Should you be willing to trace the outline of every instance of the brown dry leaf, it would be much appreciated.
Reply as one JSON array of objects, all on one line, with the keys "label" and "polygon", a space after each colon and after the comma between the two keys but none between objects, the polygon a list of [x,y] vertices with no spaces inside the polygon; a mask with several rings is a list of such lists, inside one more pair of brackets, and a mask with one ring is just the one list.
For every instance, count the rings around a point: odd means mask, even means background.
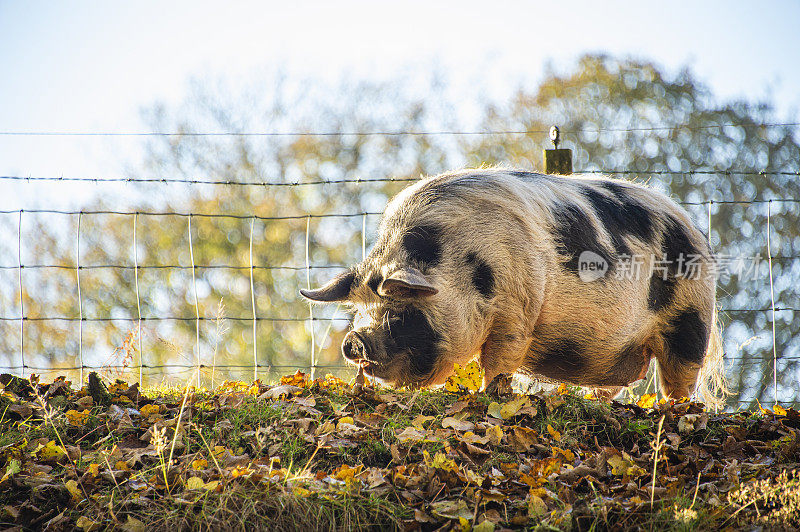
[{"label": "brown dry leaf", "polygon": [[430,503],[431,514],[448,519],[458,519],[463,518],[471,521],[473,513],[464,500],[460,499],[456,500],[448,500]]},{"label": "brown dry leaf", "polygon": [[401,443],[412,442],[417,442],[425,440],[428,436],[427,431],[421,430],[414,427],[407,427],[395,435]]},{"label": "brown dry leaf", "polygon": [[279,399],[284,396],[291,396],[302,392],[302,388],[298,386],[289,384],[281,384],[268,389],[258,397],[260,400],[273,399]]},{"label": "brown dry leaf", "polygon": [[419,414],[412,420],[411,424],[413,427],[421,430],[424,429],[424,424],[435,419],[435,416],[426,416]]},{"label": "brown dry leaf", "polygon": [[475,424],[467,420],[459,419],[455,417],[447,417],[442,420],[442,427],[446,429],[451,428],[457,431],[471,431],[475,429]]},{"label": "brown dry leaf", "polygon": [[538,440],[537,434],[535,430],[521,426],[513,426],[508,435],[508,442],[514,452],[527,452]]}]

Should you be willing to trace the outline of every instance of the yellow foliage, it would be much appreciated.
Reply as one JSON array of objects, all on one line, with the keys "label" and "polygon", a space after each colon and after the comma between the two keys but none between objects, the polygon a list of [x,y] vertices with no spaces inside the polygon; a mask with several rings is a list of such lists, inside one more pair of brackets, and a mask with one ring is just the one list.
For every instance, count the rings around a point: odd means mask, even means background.
[{"label": "yellow foliage", "polygon": [[149,404],[141,407],[140,412],[143,417],[148,417],[151,415],[158,414],[160,411],[160,407],[155,404]]},{"label": "yellow foliage", "polygon": [[548,424],[547,429],[548,433],[552,436],[551,437],[557,441],[560,441],[562,436],[560,432],[553,428],[552,425]]},{"label": "yellow foliage", "polygon": [[428,451],[423,451],[423,456],[427,466],[448,471],[458,471],[458,464],[453,460],[448,458],[444,453],[437,452],[432,459]]},{"label": "yellow foliage", "polygon": [[205,482],[199,477],[190,477],[186,482],[186,488],[191,490],[204,488]]},{"label": "yellow foliage", "polygon": [[44,445],[39,444],[34,452],[35,455],[44,460],[57,459],[65,455],[64,449],[53,440]]},{"label": "yellow foliage", "polygon": [[66,482],[65,485],[71,496],[74,501],[79,501],[83,499],[83,494],[79,487],[77,482],[72,479]]},{"label": "yellow foliage", "polygon": [[76,426],[84,426],[90,414],[90,410],[79,411],[72,409],[65,412],[65,415],[69,424]]},{"label": "yellow foliage", "polygon": [[337,430],[341,430],[343,424],[348,424],[352,425],[354,424],[354,420],[353,418],[349,416],[345,416],[345,417],[340,418],[337,423],[336,428]]},{"label": "yellow foliage", "polygon": [[295,374],[281,377],[280,384],[285,385],[291,385],[303,387],[310,385],[310,377],[304,373],[299,370],[297,370]]},{"label": "yellow foliage", "polygon": [[653,407],[656,401],[656,394],[645,394],[637,401],[637,405],[643,408],[648,409]]},{"label": "yellow foliage", "polygon": [[461,387],[471,391],[478,391],[482,385],[484,373],[482,369],[476,361],[473,361],[462,368],[458,363],[454,364],[454,373],[448,379],[445,385],[445,391],[456,393],[461,391]]}]

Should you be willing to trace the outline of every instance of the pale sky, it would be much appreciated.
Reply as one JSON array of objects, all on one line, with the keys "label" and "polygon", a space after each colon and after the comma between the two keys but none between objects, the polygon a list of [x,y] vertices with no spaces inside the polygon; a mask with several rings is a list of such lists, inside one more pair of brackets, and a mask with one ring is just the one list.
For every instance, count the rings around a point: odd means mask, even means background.
[{"label": "pale sky", "polygon": [[[780,120],[797,119],[800,97],[800,1],[547,2],[475,1],[299,1],[291,2],[125,1],[79,1],[67,2],[0,0],[0,131],[145,131],[138,111],[156,101],[178,102],[185,93],[188,77],[208,75],[246,84],[256,72],[280,66],[291,72],[334,80],[344,77],[390,77],[400,69],[428,68],[434,60],[448,70],[455,83],[483,74],[494,98],[510,93],[522,83],[534,88],[548,59],[558,67],[568,67],[581,53],[604,51],[654,60],[672,71],[688,64],[720,99],[771,97],[777,105]],[[138,139],[57,138],[0,136],[0,175],[63,176],[122,176],[122,162],[134,156]],[[38,192],[32,196],[27,184],[0,182],[0,208],[22,208],[42,197]],[[73,187],[72,196],[82,191]]]}]

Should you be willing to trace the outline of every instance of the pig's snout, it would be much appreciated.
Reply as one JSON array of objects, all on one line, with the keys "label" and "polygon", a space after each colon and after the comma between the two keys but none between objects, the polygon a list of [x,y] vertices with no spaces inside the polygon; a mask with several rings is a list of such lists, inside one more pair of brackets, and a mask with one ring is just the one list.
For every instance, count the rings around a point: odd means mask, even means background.
[{"label": "pig's snout", "polygon": [[367,360],[369,357],[369,352],[365,340],[355,331],[350,331],[345,337],[342,344],[342,352],[344,357],[350,361]]}]

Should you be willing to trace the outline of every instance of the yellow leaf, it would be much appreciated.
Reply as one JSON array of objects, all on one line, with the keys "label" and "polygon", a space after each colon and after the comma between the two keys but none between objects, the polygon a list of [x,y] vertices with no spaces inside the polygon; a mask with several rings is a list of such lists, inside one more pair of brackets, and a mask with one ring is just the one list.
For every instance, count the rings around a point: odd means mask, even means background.
[{"label": "yellow leaf", "polygon": [[597,398],[594,394],[590,392],[585,394],[584,397],[585,400],[596,400]]},{"label": "yellow leaf", "polygon": [[364,467],[360,465],[352,469],[348,464],[343,464],[332,476],[334,479],[342,481],[352,481],[354,477],[360,473],[363,468]]},{"label": "yellow leaf", "polygon": [[566,384],[562,383],[561,383],[558,388],[557,390],[557,394],[563,396],[563,395],[567,395],[569,392],[568,386]]},{"label": "yellow leaf", "polygon": [[645,394],[637,401],[637,405],[643,408],[647,409],[652,408],[656,401],[656,394]]},{"label": "yellow leaf", "polygon": [[194,470],[202,470],[207,468],[208,464],[207,460],[203,459],[197,459],[192,461],[191,466]]},{"label": "yellow leaf", "polygon": [[4,482],[7,479],[20,472],[21,470],[21,461],[14,459],[12,459],[7,462],[6,471],[1,480],[0,478],[0,483]]},{"label": "yellow leaf", "polygon": [[120,460],[116,462],[114,467],[116,471],[117,470],[126,471],[130,471],[130,468],[127,462],[122,460]]},{"label": "yellow leaf", "polygon": [[423,451],[423,457],[427,466],[448,471],[454,471],[458,470],[458,466],[454,460],[448,458],[444,453],[438,452],[435,455],[432,459],[427,451]]},{"label": "yellow leaf", "polygon": [[215,445],[213,449],[213,454],[218,457],[219,457],[225,454],[227,450],[225,447],[219,445]]},{"label": "yellow leaf", "polygon": [[775,404],[773,408],[774,413],[777,415],[782,416],[786,416],[787,412],[784,408],[777,404]]},{"label": "yellow leaf", "polygon": [[564,461],[568,463],[574,462],[576,458],[574,452],[568,449],[564,449],[554,446],[550,448],[555,458],[559,456],[563,457]]},{"label": "yellow leaf", "polygon": [[341,430],[342,426],[342,424],[348,424],[352,425],[354,424],[354,420],[353,418],[349,416],[345,416],[345,417],[340,418],[337,423],[337,430]]},{"label": "yellow leaf", "polygon": [[249,475],[255,471],[247,467],[243,467],[237,466],[231,472],[232,478],[236,478]]},{"label": "yellow leaf", "polygon": [[501,415],[503,420],[509,419],[515,416],[519,410],[525,406],[529,406],[529,401],[527,396],[521,395],[504,404],[501,409]]},{"label": "yellow leaf", "polygon": [[495,528],[495,524],[487,519],[473,527],[472,532],[494,532]]},{"label": "yellow leaf", "polygon": [[302,498],[306,498],[310,496],[312,492],[309,490],[305,488],[298,486],[296,487],[295,487],[293,491],[294,495],[295,495]]},{"label": "yellow leaf", "polygon": [[310,377],[299,370],[295,374],[281,377],[280,384],[285,385],[291,385],[303,387],[310,384]]},{"label": "yellow leaf", "polygon": [[459,364],[454,364],[454,373],[448,379],[445,385],[445,390],[454,393],[461,391],[461,387],[473,391],[478,391],[482,385],[483,377],[483,370],[475,360],[463,367]]},{"label": "yellow leaf", "polygon": [[100,528],[100,524],[91,519],[84,516],[80,516],[76,522],[76,526],[86,532],[91,532]]},{"label": "yellow leaf", "polygon": [[149,404],[141,407],[140,412],[143,417],[148,417],[151,415],[160,413],[160,407],[155,404]]},{"label": "yellow leaf", "polygon": [[528,511],[529,517],[534,517],[542,515],[547,513],[547,507],[545,503],[542,498],[536,495],[530,495],[528,502]]},{"label": "yellow leaf", "polygon": [[122,530],[126,532],[146,532],[146,528],[143,522],[139,520],[128,515],[126,522],[121,525]]},{"label": "yellow leaf", "polygon": [[522,395],[516,397],[510,401],[501,405],[495,402],[491,402],[487,410],[488,415],[497,419],[507,420],[515,416],[520,409],[530,404],[527,396]]},{"label": "yellow leaf", "polygon": [[548,424],[547,429],[548,433],[552,436],[551,437],[557,441],[560,441],[562,436],[561,437],[561,433],[553,428],[552,425]]},{"label": "yellow leaf", "polygon": [[87,471],[91,474],[94,479],[98,476],[100,469],[100,465],[96,463],[92,463],[87,467]]},{"label": "yellow leaf", "polygon": [[622,456],[615,455],[608,458],[608,463],[612,468],[612,474],[616,476],[622,476],[626,475],[635,476],[639,476],[645,471],[634,464],[631,458],[627,453],[623,452]]},{"label": "yellow leaf", "polygon": [[191,490],[204,488],[206,484],[200,477],[190,477],[186,482],[186,488]]},{"label": "yellow leaf", "polygon": [[68,480],[65,484],[72,497],[73,500],[78,501],[83,500],[83,494],[79,487],[77,482],[74,480]]},{"label": "yellow leaf", "polygon": [[420,414],[414,418],[411,423],[414,428],[420,429],[424,429],[424,424],[436,418],[433,416],[426,416]]},{"label": "yellow leaf", "polygon": [[499,426],[493,426],[486,429],[486,435],[489,439],[489,442],[493,445],[499,445],[503,437],[503,429]]},{"label": "yellow leaf", "polygon": [[51,440],[45,445],[39,444],[35,452],[38,456],[40,458],[44,460],[57,459],[65,455],[63,448],[58,445],[55,441]]},{"label": "yellow leaf", "polygon": [[90,410],[84,410],[80,412],[76,410],[72,409],[65,412],[65,415],[69,424],[76,426],[84,426],[90,414]]}]

